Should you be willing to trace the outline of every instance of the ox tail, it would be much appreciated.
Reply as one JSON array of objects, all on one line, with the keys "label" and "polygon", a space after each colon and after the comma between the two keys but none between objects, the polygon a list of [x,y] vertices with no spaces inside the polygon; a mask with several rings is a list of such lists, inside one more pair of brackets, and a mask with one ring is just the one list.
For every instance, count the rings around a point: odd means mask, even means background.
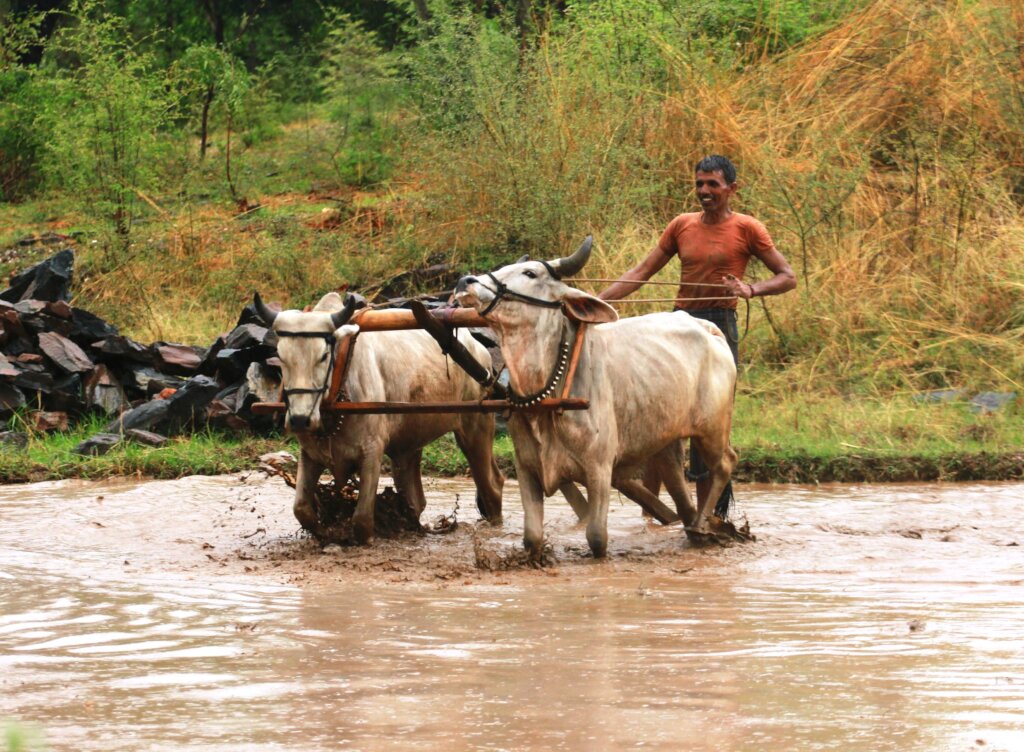
[{"label": "ox tail", "polygon": [[716,503],[714,514],[723,520],[727,520],[731,506],[735,499],[731,479],[726,485]]}]

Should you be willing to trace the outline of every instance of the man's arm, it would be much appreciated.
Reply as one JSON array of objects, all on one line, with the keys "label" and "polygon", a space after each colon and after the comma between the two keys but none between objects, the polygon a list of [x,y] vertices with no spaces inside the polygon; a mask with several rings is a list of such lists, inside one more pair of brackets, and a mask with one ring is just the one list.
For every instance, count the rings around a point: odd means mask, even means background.
[{"label": "man's arm", "polygon": [[647,280],[665,266],[672,257],[656,246],[643,261],[625,273],[615,282],[596,296],[603,300],[615,300],[624,298],[642,286],[642,282]]},{"label": "man's arm", "polygon": [[773,248],[771,250],[758,254],[758,258],[774,273],[774,277],[751,284],[745,282],[731,275],[726,275],[724,282],[737,297],[746,299],[761,296],[782,294],[795,288],[797,283],[796,277],[786,258],[777,249]]}]

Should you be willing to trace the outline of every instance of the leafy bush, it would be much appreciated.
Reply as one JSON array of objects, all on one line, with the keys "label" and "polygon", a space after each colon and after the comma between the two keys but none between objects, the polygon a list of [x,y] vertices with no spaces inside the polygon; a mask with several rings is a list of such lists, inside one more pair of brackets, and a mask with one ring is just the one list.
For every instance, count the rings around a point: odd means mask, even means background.
[{"label": "leafy bush", "polygon": [[0,26],[0,201],[13,201],[27,198],[41,182],[39,156],[46,139],[43,132],[34,126],[35,115],[43,101],[43,91],[32,69],[20,63],[20,59],[30,47],[38,42],[38,29],[44,18],[43,14],[29,14],[24,16],[5,18]]},{"label": "leafy bush", "polygon": [[346,13],[334,11],[328,14],[326,39],[320,74],[320,85],[334,125],[335,142],[330,154],[339,179],[348,184],[368,185],[380,182],[390,175],[393,163],[392,143],[396,140],[393,113],[396,97],[394,64],[390,55],[384,51],[375,34]]},{"label": "leafy bush", "polygon": [[75,0],[68,23],[58,31],[49,44],[45,66],[50,88],[37,121],[49,136],[42,162],[51,186],[80,194],[84,206],[109,224],[116,239],[112,248],[119,256],[127,250],[140,199],[157,184],[161,145],[158,134],[171,115],[174,105],[166,73],[152,68],[151,57],[136,50],[122,18],[104,14],[100,5],[92,0]]}]

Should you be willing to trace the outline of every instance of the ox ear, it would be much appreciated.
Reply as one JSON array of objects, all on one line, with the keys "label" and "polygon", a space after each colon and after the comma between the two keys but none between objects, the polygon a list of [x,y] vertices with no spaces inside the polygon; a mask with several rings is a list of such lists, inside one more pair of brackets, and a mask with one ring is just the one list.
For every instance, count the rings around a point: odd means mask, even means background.
[{"label": "ox ear", "polygon": [[591,324],[610,323],[618,320],[618,314],[612,306],[596,297],[574,288],[568,288],[562,299],[562,304],[566,315],[579,321]]}]

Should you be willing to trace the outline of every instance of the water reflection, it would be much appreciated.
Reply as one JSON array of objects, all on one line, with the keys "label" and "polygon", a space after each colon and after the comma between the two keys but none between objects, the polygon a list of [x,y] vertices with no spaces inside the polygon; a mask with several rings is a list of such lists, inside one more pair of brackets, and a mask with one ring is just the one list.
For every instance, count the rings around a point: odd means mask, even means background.
[{"label": "water reflection", "polygon": [[[240,493],[236,479],[196,478],[170,483],[104,485],[50,484],[0,488],[0,713],[45,728],[52,749],[97,750],[482,750],[486,749],[905,750],[1024,749],[1024,638],[1020,630],[1024,560],[1016,543],[1024,543],[1024,485],[742,488],[743,507],[760,539],[755,545],[697,552],[680,544],[670,567],[640,559],[625,566],[581,560],[555,574],[528,572],[427,584],[321,578],[304,586],[226,566],[222,540],[206,534],[219,525],[239,540],[248,528],[231,516],[244,504],[259,515],[257,490],[285,509],[265,523],[290,536],[286,495],[273,487]],[[646,533],[633,507],[614,508],[611,535],[623,551]],[[554,512],[549,534],[570,539],[583,534]],[[519,534],[514,512],[506,525],[513,540]],[[427,543],[443,553],[450,540]]]}]

